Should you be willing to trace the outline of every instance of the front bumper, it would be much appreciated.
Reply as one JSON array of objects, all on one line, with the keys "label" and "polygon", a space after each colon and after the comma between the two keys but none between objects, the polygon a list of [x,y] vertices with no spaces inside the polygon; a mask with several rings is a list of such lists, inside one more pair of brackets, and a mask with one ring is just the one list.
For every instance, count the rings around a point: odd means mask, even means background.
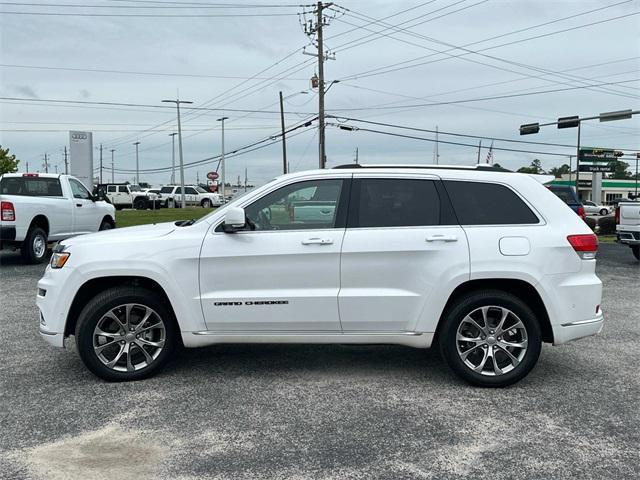
[{"label": "front bumper", "polygon": [[61,269],[53,270],[48,266],[44,275],[37,284],[37,289],[36,304],[39,310],[39,331],[43,339],[48,343],[57,347],[64,347],[64,333],[67,313],[73,299],[73,294],[76,290],[72,267],[65,266]]},{"label": "front bumper", "polygon": [[554,327],[554,345],[558,345],[582,338],[599,334],[602,331],[604,323],[604,315],[602,311],[600,311],[597,316],[591,319],[576,321],[560,325]]}]

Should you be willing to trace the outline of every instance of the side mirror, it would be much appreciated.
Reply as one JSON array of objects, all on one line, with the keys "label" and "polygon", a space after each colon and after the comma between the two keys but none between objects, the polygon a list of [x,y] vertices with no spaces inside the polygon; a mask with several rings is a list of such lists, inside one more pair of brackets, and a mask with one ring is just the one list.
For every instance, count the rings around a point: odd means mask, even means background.
[{"label": "side mirror", "polygon": [[243,208],[239,207],[231,207],[227,209],[222,226],[225,233],[233,233],[244,228],[246,223],[245,212]]}]

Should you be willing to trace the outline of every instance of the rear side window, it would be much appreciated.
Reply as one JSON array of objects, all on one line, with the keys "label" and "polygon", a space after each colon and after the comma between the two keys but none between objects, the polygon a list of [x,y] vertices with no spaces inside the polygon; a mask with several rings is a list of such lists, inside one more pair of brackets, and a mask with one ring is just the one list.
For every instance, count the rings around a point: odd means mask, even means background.
[{"label": "rear side window", "polygon": [[408,179],[355,179],[352,190],[348,226],[352,228],[380,227],[431,226],[440,224],[440,214],[441,208],[439,195],[434,181],[430,180]]},{"label": "rear side window", "polygon": [[128,193],[127,187],[125,186],[119,186],[118,188],[118,192],[121,193]]},{"label": "rear side window", "polygon": [[0,185],[0,193],[7,195],[36,196],[45,196],[62,197],[62,191],[59,179],[55,178],[25,177],[6,177],[1,180]]},{"label": "rear side window", "polygon": [[113,193],[117,191],[117,187],[113,185],[109,185],[107,188],[107,190],[109,193]]},{"label": "rear side window", "polygon": [[571,186],[563,187],[556,187],[552,186],[547,188],[567,204],[575,204],[580,203],[575,192]]},{"label": "rear side window", "polygon": [[160,189],[160,193],[169,194],[173,192],[173,188],[175,187],[163,187]]},{"label": "rear side window", "polygon": [[445,186],[460,224],[465,225],[497,225],[520,224],[539,224],[539,219],[517,194],[507,187],[499,184],[462,181],[444,181]]}]

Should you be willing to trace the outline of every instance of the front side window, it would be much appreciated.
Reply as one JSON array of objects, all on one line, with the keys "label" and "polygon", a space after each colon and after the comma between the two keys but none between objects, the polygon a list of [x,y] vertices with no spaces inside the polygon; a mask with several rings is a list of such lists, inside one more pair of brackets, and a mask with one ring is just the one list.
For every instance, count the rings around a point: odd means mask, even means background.
[{"label": "front side window", "polygon": [[129,193],[127,187],[125,186],[119,186],[118,189],[119,193]]},{"label": "front side window", "polygon": [[115,193],[117,191],[117,187],[113,185],[109,185],[107,188],[107,192],[110,193]]},{"label": "front side window", "polygon": [[431,226],[440,224],[441,208],[439,195],[433,180],[408,179],[355,179],[352,191],[348,224],[349,228],[382,227]]},{"label": "front side window", "polygon": [[343,180],[336,179],[306,181],[286,186],[268,194],[246,207],[245,211],[249,224],[249,228],[257,230],[292,230],[337,228],[337,221],[338,207],[343,187]]},{"label": "front side window", "polygon": [[461,225],[498,225],[521,224],[539,224],[539,219],[520,197],[508,187],[499,184],[464,181],[443,181],[456,214]]},{"label": "front side window", "polygon": [[78,181],[73,179],[69,179],[70,186],[72,191],[73,197],[79,199],[90,199],[91,196],[88,190]]},{"label": "front side window", "polygon": [[185,187],[185,192],[186,194],[195,195],[197,194],[197,192],[194,188],[190,187]]}]

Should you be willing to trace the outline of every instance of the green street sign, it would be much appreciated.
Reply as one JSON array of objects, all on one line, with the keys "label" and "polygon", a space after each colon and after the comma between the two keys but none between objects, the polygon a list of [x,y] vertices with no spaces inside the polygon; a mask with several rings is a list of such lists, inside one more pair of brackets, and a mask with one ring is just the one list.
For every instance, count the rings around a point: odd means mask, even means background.
[{"label": "green street sign", "polygon": [[579,153],[580,155],[580,163],[584,162],[593,163],[607,163],[613,162],[616,158],[615,151],[612,149],[586,148],[581,148]]}]

